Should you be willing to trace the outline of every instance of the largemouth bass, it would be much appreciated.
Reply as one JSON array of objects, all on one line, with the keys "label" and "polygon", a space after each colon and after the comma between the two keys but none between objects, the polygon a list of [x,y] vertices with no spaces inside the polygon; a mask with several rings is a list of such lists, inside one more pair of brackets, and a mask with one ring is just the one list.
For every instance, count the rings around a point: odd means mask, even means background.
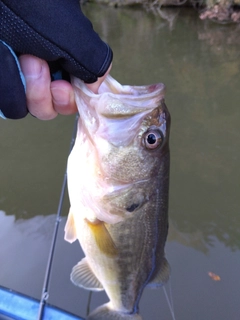
[{"label": "largemouth bass", "polygon": [[164,102],[164,84],[159,84],[144,86],[122,86],[109,75],[100,87],[98,94],[91,93],[81,80],[74,78],[72,83],[75,91],[76,100],[80,116],[77,135],[75,145],[68,159],[68,188],[71,207],[65,229],[65,239],[70,242],[79,240],[86,257],[81,260],[72,270],[71,279],[75,285],[91,290],[105,290],[109,298],[109,303],[99,307],[88,316],[87,320],[128,319],[142,319],[138,312],[138,304],[143,291],[146,286],[158,287],[165,283],[169,276],[169,267],[164,253],[164,249],[168,231],[169,152],[170,115]]}]

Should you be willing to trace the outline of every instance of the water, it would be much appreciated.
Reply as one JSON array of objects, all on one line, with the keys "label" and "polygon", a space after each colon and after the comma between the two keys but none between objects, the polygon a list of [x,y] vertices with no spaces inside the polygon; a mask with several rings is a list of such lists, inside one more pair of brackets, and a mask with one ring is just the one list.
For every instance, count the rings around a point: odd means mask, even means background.
[{"label": "water", "polygon": [[[239,25],[219,25],[199,20],[195,11],[191,9],[164,11],[169,20],[164,20],[152,13],[148,14],[139,8],[123,8],[117,9],[91,5],[86,5],[84,9],[98,32],[111,46],[114,52],[114,65],[111,73],[119,82],[140,85],[163,81],[167,87],[166,102],[172,116],[171,139],[171,152],[170,227],[166,253],[172,269],[171,284],[176,320],[200,320],[225,319],[238,320],[240,312],[240,280],[239,276],[240,258],[240,206],[239,187],[240,175],[239,164],[240,148],[239,109],[240,95],[240,50]],[[40,299],[42,286],[61,188],[74,121],[74,117],[59,117],[51,122],[42,122],[30,117],[20,121],[1,121],[0,126],[0,266],[0,284]],[[85,316],[89,293],[72,285],[69,279],[71,268],[83,257],[77,242],[71,245],[63,241],[63,231],[69,204],[66,196],[63,209],[64,215],[60,226],[50,286],[49,302],[78,315]],[[163,290],[145,289],[139,309],[145,320],[168,320],[172,319]],[[107,301],[105,293],[93,293],[91,309]],[[207,272],[213,272],[221,277],[221,281],[213,281]]]}]

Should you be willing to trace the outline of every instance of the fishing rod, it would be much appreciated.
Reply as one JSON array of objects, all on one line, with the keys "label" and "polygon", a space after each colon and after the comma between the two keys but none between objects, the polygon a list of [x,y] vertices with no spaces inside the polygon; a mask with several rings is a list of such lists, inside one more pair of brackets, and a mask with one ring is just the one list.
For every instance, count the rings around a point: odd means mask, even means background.
[{"label": "fishing rod", "polygon": [[[60,222],[61,222],[61,215],[64,197],[66,189],[67,181],[67,167],[64,174],[64,176],[61,191],[60,196],[57,213],[55,223],[54,231],[51,244],[45,275],[42,291],[42,294],[39,307],[38,316],[37,320],[42,320],[45,305],[49,297],[49,287],[51,272],[54,253],[56,245],[56,241]],[[77,130],[77,126],[79,115],[77,115],[75,119],[73,131],[71,140],[70,145],[69,155],[75,143],[76,134]]]}]

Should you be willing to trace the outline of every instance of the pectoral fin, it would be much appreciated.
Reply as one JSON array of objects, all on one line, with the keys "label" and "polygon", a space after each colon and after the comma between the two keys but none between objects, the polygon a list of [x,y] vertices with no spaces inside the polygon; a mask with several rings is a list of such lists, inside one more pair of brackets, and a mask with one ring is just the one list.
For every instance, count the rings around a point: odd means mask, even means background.
[{"label": "pectoral fin", "polygon": [[83,258],[77,265],[73,267],[72,272],[70,277],[72,282],[77,286],[79,286],[84,288],[88,290],[97,291],[103,290],[103,287],[101,283],[95,275],[90,268],[86,258]]},{"label": "pectoral fin", "polygon": [[154,288],[155,288],[159,287],[163,285],[168,281],[170,274],[170,266],[165,257],[164,259],[159,270],[154,277],[148,284],[147,287]]},{"label": "pectoral fin", "polygon": [[97,245],[101,252],[109,256],[116,256],[118,252],[117,253],[117,249],[111,236],[104,223],[100,221],[97,223],[92,223],[87,220],[88,225],[92,232],[95,239]]},{"label": "pectoral fin", "polygon": [[75,225],[73,214],[71,211],[71,208],[70,208],[67,221],[64,229],[65,233],[64,239],[69,242],[71,243],[75,241],[77,238],[76,230]]}]

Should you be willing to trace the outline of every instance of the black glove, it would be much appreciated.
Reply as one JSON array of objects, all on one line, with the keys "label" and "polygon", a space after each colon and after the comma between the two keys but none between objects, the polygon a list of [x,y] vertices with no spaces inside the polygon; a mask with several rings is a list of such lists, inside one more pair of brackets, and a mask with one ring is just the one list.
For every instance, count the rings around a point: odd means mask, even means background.
[{"label": "black glove", "polygon": [[[0,39],[11,48],[17,55],[22,54],[32,54],[49,62],[51,71],[52,72],[62,69],[88,83],[92,83],[105,74],[112,60],[112,52],[108,45],[101,40],[97,33],[94,32],[91,22],[82,14],[78,0],[0,0]],[[11,55],[11,51],[2,43],[0,43],[0,109],[5,117],[10,118],[19,118],[24,117],[27,113],[23,83],[20,78],[15,58]]]},{"label": "black glove", "polygon": [[23,77],[21,78],[20,68],[18,65],[17,57],[16,57],[9,47],[0,42],[0,116],[4,118],[17,119],[22,118],[26,116],[28,112],[26,104],[25,90],[24,86],[25,82]]}]

